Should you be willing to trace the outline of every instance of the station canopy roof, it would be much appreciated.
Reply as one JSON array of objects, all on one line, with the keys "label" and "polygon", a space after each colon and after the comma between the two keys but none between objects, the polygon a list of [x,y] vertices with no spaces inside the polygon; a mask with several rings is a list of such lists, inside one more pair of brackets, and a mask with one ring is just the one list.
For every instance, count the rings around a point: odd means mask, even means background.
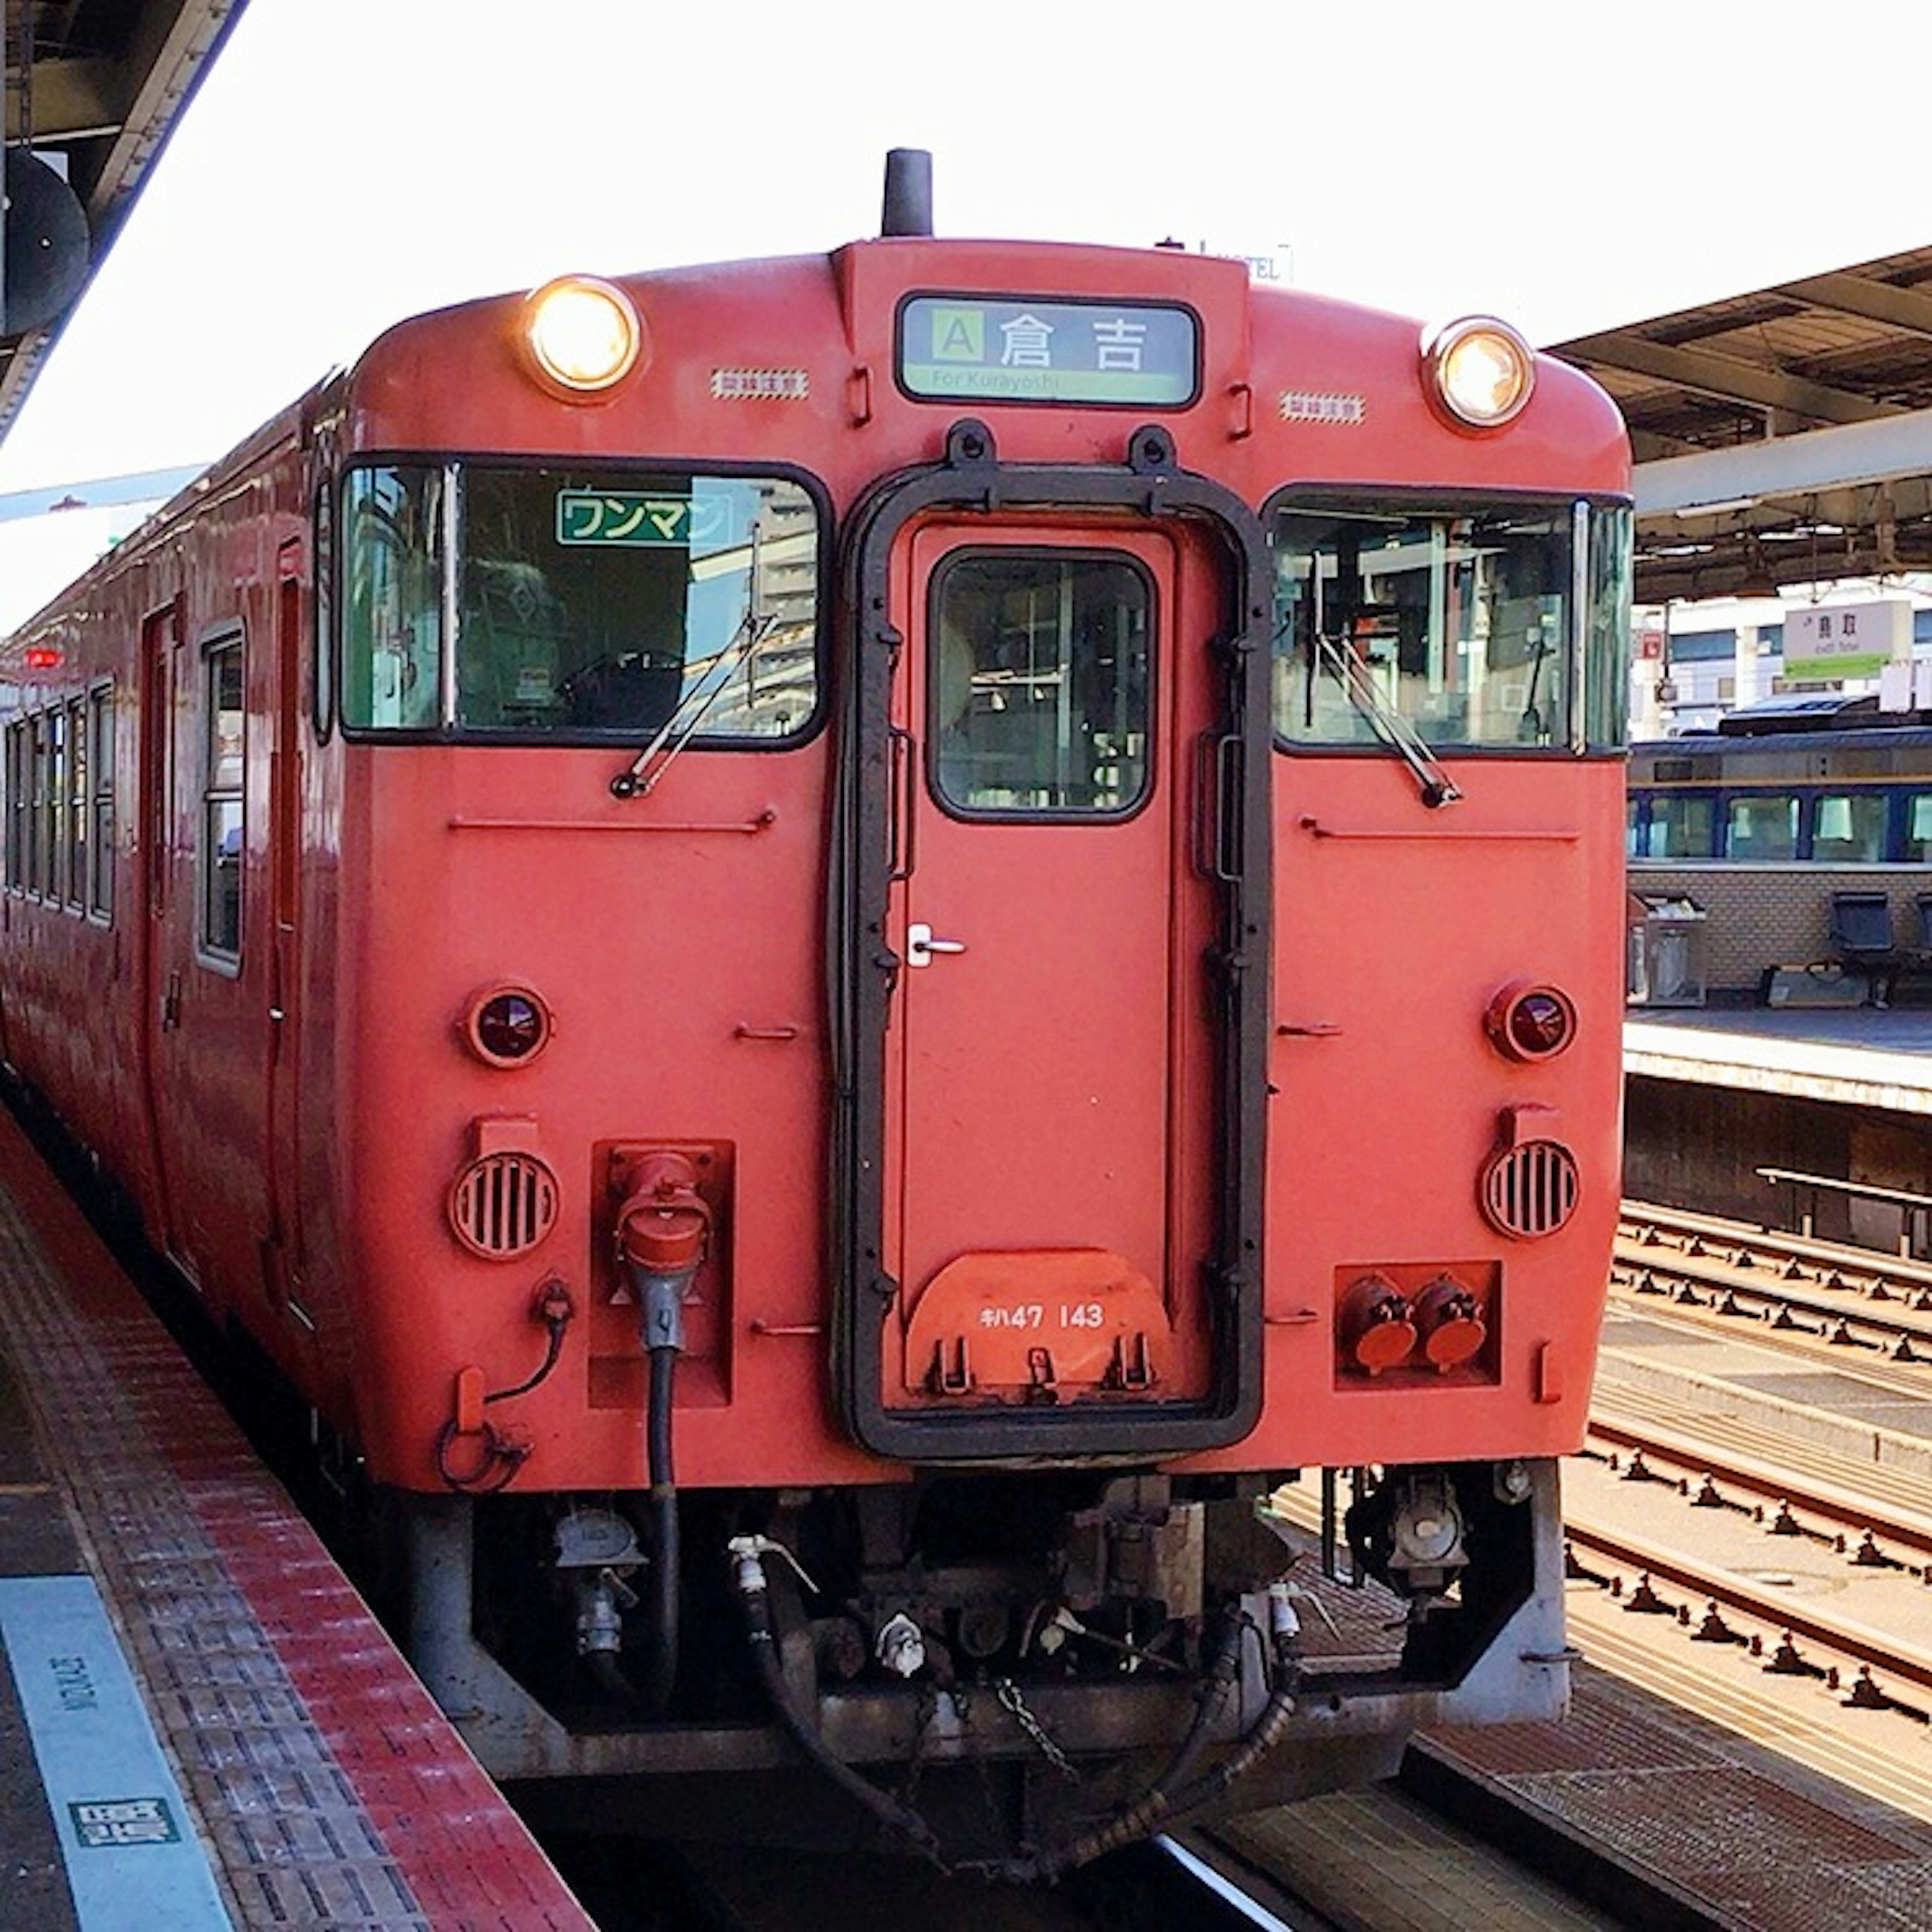
[{"label": "station canopy roof", "polygon": [[[86,273],[90,279],[125,220],[152,166],[226,34],[242,13],[246,0],[4,0],[4,138],[8,148],[22,144],[64,172],[86,215],[89,237]],[[73,304],[59,317],[15,333],[0,333],[0,438],[4,438]]]},{"label": "station canopy roof", "polygon": [[1588,370],[1618,403],[1630,428],[1636,470],[1638,602],[1774,593],[1779,586],[1932,568],[1932,247],[1793,280],[1546,346],[1548,352]]},{"label": "station canopy roof", "polygon": [[[1797,280],[1549,346],[1550,352],[1589,371],[1619,404],[1630,424],[1637,466],[1637,592],[1640,602],[1774,592],[1778,585],[1932,568],[1932,247]],[[152,166],[247,0],[5,0],[5,138],[61,163],[88,218],[90,278],[127,217]],[[4,439],[62,326],[58,317],[41,326],[0,337],[0,440]]]}]

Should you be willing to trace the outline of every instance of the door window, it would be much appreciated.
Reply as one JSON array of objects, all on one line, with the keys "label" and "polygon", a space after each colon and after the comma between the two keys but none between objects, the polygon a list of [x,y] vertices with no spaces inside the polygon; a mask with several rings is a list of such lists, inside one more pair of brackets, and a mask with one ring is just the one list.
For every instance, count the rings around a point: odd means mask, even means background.
[{"label": "door window", "polygon": [[202,875],[201,940],[205,952],[225,959],[238,958],[241,947],[243,836],[243,769],[244,723],[242,640],[238,635],[208,650],[205,661],[206,704],[201,852]]},{"label": "door window", "polygon": [[962,817],[1119,819],[1132,813],[1148,796],[1150,780],[1152,587],[1139,566],[1126,557],[1004,550],[958,554],[934,575],[929,628],[929,734],[933,788],[940,802]]}]

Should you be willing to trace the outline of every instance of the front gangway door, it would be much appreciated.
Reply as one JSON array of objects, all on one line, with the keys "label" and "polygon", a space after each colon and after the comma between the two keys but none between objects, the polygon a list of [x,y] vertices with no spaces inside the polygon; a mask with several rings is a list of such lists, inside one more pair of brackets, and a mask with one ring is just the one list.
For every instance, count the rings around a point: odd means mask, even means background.
[{"label": "front gangway door", "polygon": [[1247,1072],[1257,1028],[1229,941],[1266,901],[1246,829],[1267,820],[1244,792],[1267,761],[1246,742],[1246,656],[1228,647],[1242,554],[1201,520],[1100,506],[1077,517],[1045,502],[988,514],[935,503],[896,519],[872,537],[884,621],[866,644],[844,761],[854,940],[842,949],[857,1100],[844,1124],[841,1183],[852,1243],[842,1296],[842,1395],[858,1439],[884,1452],[934,1461],[1178,1449],[1238,1436],[1258,1391],[1257,1282],[1243,1268],[1257,1240],[1259,1106]]}]

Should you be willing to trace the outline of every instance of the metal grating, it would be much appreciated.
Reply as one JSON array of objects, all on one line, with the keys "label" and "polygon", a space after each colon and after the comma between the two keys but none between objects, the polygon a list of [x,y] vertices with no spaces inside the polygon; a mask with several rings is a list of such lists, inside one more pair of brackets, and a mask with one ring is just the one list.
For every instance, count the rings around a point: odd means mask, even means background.
[{"label": "metal grating", "polygon": [[1578,1204],[1581,1186],[1575,1157],[1566,1147],[1552,1140],[1532,1140],[1499,1154],[1484,1172],[1481,1198],[1484,1213],[1498,1231],[1516,1239],[1537,1239],[1555,1233],[1569,1221]]},{"label": "metal grating", "polygon": [[474,1253],[492,1259],[510,1259],[530,1251],[548,1234],[559,1216],[560,1192],[556,1178],[544,1162],[529,1154],[512,1151],[490,1154],[476,1161],[460,1176],[452,1191],[449,1204],[451,1225],[459,1240]]}]

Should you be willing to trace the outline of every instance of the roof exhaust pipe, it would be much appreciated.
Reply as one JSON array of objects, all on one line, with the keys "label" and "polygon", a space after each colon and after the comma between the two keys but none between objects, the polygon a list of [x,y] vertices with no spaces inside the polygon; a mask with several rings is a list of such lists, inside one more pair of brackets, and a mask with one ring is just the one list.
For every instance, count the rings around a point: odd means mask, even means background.
[{"label": "roof exhaust pipe", "polygon": [[886,155],[881,236],[931,237],[934,234],[931,152],[914,148],[894,148]]}]

